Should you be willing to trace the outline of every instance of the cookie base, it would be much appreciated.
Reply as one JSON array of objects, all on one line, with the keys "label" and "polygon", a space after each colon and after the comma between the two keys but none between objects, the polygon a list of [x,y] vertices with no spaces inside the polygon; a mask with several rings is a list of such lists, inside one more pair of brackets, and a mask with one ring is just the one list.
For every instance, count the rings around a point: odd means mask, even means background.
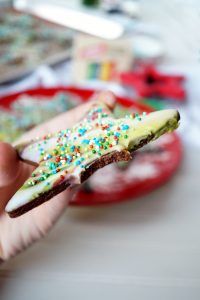
[{"label": "cookie base", "polygon": [[[103,156],[101,158],[97,159],[86,167],[86,170],[81,173],[80,178],[81,183],[88,179],[94,172],[103,167],[113,162],[126,161],[130,160],[132,158],[130,152],[126,150],[122,150],[124,151],[113,151],[113,152]],[[15,218],[20,216],[38,206],[49,200],[55,196],[71,186],[72,186],[70,182],[66,181],[56,186],[51,190],[42,194],[41,195],[41,196],[34,200],[20,207],[19,208],[8,213],[11,218]]]}]

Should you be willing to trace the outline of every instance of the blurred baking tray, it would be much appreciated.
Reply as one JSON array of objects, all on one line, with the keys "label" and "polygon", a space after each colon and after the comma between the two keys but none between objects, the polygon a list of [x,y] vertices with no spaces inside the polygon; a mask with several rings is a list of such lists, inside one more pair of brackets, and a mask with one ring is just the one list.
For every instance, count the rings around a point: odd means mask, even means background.
[{"label": "blurred baking tray", "polygon": [[[44,59],[40,59],[42,60],[34,65],[30,66],[23,66],[19,64],[18,66],[15,65],[7,71],[0,72],[0,85],[4,85],[9,84],[20,79],[34,71],[38,66],[45,64],[52,66],[54,66],[60,63],[69,59],[70,59],[72,52],[72,42],[73,38],[66,37],[67,47],[66,45],[66,50],[62,50],[58,52],[51,54]],[[0,4],[1,9],[0,14],[5,13],[12,13],[16,15],[23,15],[24,13],[16,11],[7,5],[4,2]],[[40,22],[50,26],[50,29],[59,29],[63,30],[63,27],[59,25],[43,20],[35,16],[31,16],[34,20],[36,19],[40,20]],[[26,13],[25,13],[26,15],[31,15]],[[73,30],[69,29],[71,33],[71,31]],[[0,70],[1,68],[1,63],[0,65]],[[75,31],[72,33],[75,34]]]},{"label": "blurred baking tray", "polygon": [[35,66],[28,68],[20,67],[15,70],[13,70],[7,74],[1,74],[0,77],[0,85],[5,85],[10,84],[17,81],[30,74],[38,67],[41,65],[42,65],[46,64],[50,66],[55,66],[60,63],[61,63],[70,59],[72,50],[70,49],[66,50],[68,51],[64,51],[61,53],[59,53],[54,56],[52,56],[43,61],[41,64],[36,64]]}]

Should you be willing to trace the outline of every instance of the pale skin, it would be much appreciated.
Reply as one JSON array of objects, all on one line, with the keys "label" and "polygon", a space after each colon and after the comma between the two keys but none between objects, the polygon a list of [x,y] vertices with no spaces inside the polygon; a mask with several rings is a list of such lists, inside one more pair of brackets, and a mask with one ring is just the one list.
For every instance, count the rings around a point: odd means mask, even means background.
[{"label": "pale skin", "polygon": [[[42,205],[25,214],[15,219],[11,219],[4,211],[6,205],[10,198],[30,175],[33,171],[34,167],[23,162],[18,159],[17,154],[13,146],[2,142],[0,145],[0,260],[7,260],[28,247],[36,241],[44,237],[67,208],[67,205],[74,191],[70,190],[66,190]],[[111,105],[114,103],[114,97],[112,93],[108,92],[103,92],[102,94],[96,95],[92,101],[83,104],[72,110],[60,115],[57,117],[33,129],[20,138],[19,142],[26,140],[52,132],[68,128],[72,126],[81,119],[90,108],[94,101],[100,101],[105,102]]]}]

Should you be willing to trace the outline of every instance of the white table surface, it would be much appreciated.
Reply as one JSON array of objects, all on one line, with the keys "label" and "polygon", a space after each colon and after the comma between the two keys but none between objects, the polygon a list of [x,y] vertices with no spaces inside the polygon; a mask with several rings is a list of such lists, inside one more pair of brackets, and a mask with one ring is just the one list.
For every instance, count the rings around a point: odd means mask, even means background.
[{"label": "white table surface", "polygon": [[35,245],[30,249],[3,266],[0,272],[1,300],[44,299],[128,299],[200,299],[200,242],[199,229],[200,221],[199,172],[200,158],[199,151],[186,148],[183,163],[175,177],[167,184],[150,195],[141,198],[137,201],[114,205],[94,208],[70,208],[48,236],[47,238]]},{"label": "white table surface", "polygon": [[[200,224],[200,151],[196,144],[193,144],[189,124],[188,130],[185,134],[184,151],[184,157],[182,165],[171,181],[158,190],[135,201],[112,205],[93,208],[69,208],[48,236],[30,249],[3,265],[0,270],[0,300],[71,299],[80,300],[124,299],[128,300],[159,299],[182,299],[200,299],[200,236],[199,232]],[[200,73],[197,67],[193,77],[189,77],[188,83],[189,89],[189,105],[195,105],[199,110],[200,88]],[[155,11],[157,7],[156,2],[153,0]]]}]

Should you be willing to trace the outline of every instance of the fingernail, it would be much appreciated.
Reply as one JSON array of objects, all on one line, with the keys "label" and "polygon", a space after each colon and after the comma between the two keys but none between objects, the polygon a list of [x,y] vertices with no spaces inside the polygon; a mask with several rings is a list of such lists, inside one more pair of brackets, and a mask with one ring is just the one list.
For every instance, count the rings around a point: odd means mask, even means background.
[{"label": "fingernail", "polygon": [[113,107],[116,101],[115,95],[110,91],[102,91],[104,92],[96,93],[92,96],[92,101],[98,101],[106,103],[110,108],[114,108]]}]

